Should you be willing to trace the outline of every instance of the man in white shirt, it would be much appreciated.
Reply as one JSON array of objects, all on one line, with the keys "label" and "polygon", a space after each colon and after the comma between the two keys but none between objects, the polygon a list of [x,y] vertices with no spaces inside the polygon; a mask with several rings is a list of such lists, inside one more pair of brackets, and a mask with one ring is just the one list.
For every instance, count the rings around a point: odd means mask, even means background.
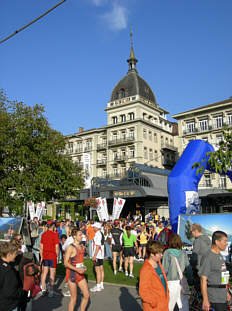
[{"label": "man in white shirt", "polygon": [[96,277],[97,284],[89,291],[93,292],[98,292],[104,289],[103,283],[104,279],[104,269],[103,265],[104,253],[104,236],[102,232],[101,231],[101,225],[99,222],[95,222],[92,226],[95,232],[95,234],[92,245],[93,245],[93,249],[92,254],[93,254],[92,259],[95,265]]}]

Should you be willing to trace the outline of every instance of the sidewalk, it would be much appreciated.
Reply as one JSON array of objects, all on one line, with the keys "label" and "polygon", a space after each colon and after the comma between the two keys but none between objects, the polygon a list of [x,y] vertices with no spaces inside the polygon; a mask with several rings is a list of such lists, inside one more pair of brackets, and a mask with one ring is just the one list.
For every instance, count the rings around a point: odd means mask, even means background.
[{"label": "sidewalk", "polygon": [[[142,311],[141,302],[136,288],[131,286],[119,285],[113,285],[105,283],[104,286],[104,290],[100,292],[92,293],[90,291],[90,299],[89,304],[87,308],[88,311],[116,311],[121,310],[126,311],[130,310],[137,311]],[[67,292],[67,289],[64,289],[64,284],[63,280],[58,278],[57,283],[55,290],[61,294],[52,298],[45,297],[37,296],[33,302],[33,311],[47,311],[54,310],[61,311],[68,310],[69,297],[63,297],[62,292]],[[79,304],[80,306],[81,295],[82,294],[78,293],[77,305],[75,311],[78,310]],[[94,286],[95,282],[89,280],[88,284],[90,288]]]}]

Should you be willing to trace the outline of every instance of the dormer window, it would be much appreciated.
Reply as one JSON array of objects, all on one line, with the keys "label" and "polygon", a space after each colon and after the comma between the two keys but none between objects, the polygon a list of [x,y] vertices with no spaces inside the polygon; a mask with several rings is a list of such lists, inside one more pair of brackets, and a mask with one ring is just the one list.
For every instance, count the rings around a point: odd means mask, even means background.
[{"label": "dormer window", "polygon": [[119,98],[124,98],[125,96],[125,89],[123,88],[121,88],[119,92],[119,94],[118,98],[121,99]]}]

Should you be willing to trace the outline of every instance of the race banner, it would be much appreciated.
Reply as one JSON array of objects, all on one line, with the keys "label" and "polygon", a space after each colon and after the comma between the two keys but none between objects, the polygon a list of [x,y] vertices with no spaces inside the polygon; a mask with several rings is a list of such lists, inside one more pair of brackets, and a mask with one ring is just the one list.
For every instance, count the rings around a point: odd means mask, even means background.
[{"label": "race banner", "polygon": [[114,198],[113,211],[112,217],[113,219],[114,220],[119,218],[124,205],[126,200],[121,198]]},{"label": "race banner", "polygon": [[36,210],[35,217],[38,217],[39,220],[43,218],[42,217],[44,212],[45,204],[46,203],[42,201],[42,202],[36,204]]},{"label": "race banner", "polygon": [[31,201],[27,203],[27,207],[29,211],[30,218],[32,221],[35,216],[35,212],[34,203]]},{"label": "race banner", "polygon": [[90,188],[91,186],[91,177],[92,179],[91,172],[92,168],[91,167],[91,155],[88,153],[83,153],[83,167],[85,183],[85,188]]},{"label": "race banner", "polygon": [[108,211],[107,202],[106,198],[103,198],[102,200],[102,204],[104,211],[104,216],[105,216],[103,220],[109,221],[107,220],[109,220],[109,216]]},{"label": "race banner", "polygon": [[97,204],[97,208],[96,206],[97,213],[99,220],[99,221],[103,221],[105,216],[105,213],[104,208],[102,204],[102,199],[103,198],[99,197],[97,199],[96,197]]}]

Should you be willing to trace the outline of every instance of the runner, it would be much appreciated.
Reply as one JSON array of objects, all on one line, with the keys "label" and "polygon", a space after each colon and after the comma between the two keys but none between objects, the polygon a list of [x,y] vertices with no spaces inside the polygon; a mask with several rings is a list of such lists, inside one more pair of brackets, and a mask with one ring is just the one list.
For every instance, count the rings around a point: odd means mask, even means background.
[{"label": "runner", "polygon": [[94,229],[95,233],[95,235],[93,241],[93,255],[92,259],[94,263],[95,266],[96,276],[97,285],[90,289],[91,292],[98,292],[104,289],[103,283],[104,279],[104,269],[103,265],[104,253],[104,236],[102,232],[100,231],[101,229],[101,225],[98,221],[92,225]]},{"label": "runner", "polygon": [[149,239],[149,235],[146,231],[146,227],[144,224],[141,229],[141,230],[140,234],[139,232],[137,236],[137,241],[139,244],[139,256],[138,260],[141,261],[143,261],[145,258],[146,253],[146,249],[147,243]]},{"label": "runner", "polygon": [[130,272],[129,277],[134,278],[133,271],[133,265],[135,252],[134,250],[134,246],[136,246],[137,248],[136,237],[131,232],[131,227],[129,226],[126,227],[126,231],[123,235],[123,239],[124,247],[123,253],[125,258],[125,276],[128,276],[128,263],[129,261],[130,268]]},{"label": "runner", "polygon": [[123,265],[123,254],[122,250],[123,250],[122,246],[123,242],[122,238],[123,234],[123,230],[120,229],[120,225],[119,221],[115,221],[115,225],[114,227],[111,231],[111,235],[112,239],[111,241],[112,247],[113,263],[114,275],[118,274],[117,273],[117,263],[116,263],[118,254],[120,257],[119,268],[118,272],[123,272],[122,263]]},{"label": "runner", "polygon": [[48,227],[48,230],[42,234],[40,246],[40,252],[42,267],[41,281],[42,293],[43,297],[47,292],[45,284],[48,271],[50,271],[50,280],[49,297],[53,297],[54,293],[53,292],[53,288],[55,279],[56,269],[57,260],[59,255],[59,242],[58,233],[54,232],[55,228],[55,223],[52,221],[48,221],[47,223]]},{"label": "runner", "polygon": [[80,306],[80,311],[84,311],[87,306],[89,298],[89,293],[88,286],[86,280],[83,273],[87,270],[83,263],[84,259],[84,249],[85,249],[83,245],[81,245],[82,239],[82,231],[75,229],[73,229],[71,233],[72,237],[74,238],[74,242],[70,245],[68,247],[65,254],[64,264],[67,269],[66,277],[68,281],[69,290],[71,295],[70,300],[68,311],[73,311],[75,307],[77,298],[77,284],[82,292],[83,296]]}]

